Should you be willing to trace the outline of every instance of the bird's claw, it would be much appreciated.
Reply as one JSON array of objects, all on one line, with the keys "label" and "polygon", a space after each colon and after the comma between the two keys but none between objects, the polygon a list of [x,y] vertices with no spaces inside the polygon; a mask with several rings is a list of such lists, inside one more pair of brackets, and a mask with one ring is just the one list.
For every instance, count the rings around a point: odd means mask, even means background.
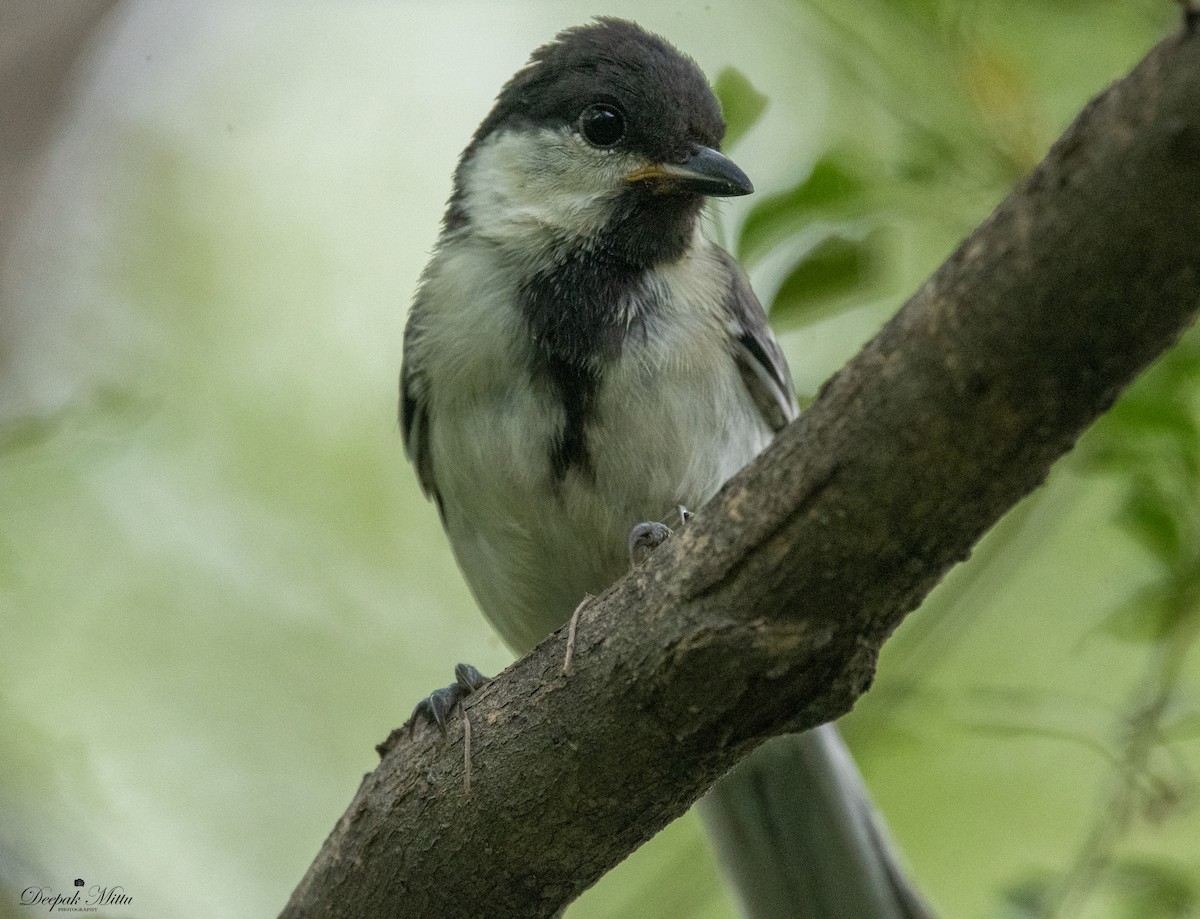
[{"label": "bird's claw", "polygon": [[[663,523],[655,521],[637,523],[629,533],[628,550],[631,566],[639,566],[659,546],[673,535],[673,531]],[[677,505],[681,526],[686,525],[694,515],[682,505]]]},{"label": "bird's claw", "polygon": [[629,533],[628,550],[631,566],[636,566],[642,563],[656,548],[667,540],[673,534],[672,530],[660,522],[653,521],[636,524]]},{"label": "bird's claw", "polygon": [[419,719],[435,723],[443,736],[447,733],[446,722],[448,714],[467,696],[478,690],[488,680],[478,670],[471,665],[460,663],[455,668],[455,682],[446,687],[434,691],[416,705],[408,722],[410,737],[414,731]]}]

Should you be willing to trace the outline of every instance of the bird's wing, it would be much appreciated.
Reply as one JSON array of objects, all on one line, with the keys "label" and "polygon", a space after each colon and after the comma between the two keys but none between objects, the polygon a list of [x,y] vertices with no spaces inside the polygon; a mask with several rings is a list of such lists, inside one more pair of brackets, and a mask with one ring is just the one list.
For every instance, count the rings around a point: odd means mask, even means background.
[{"label": "bird's wing", "polygon": [[405,330],[404,353],[400,378],[399,418],[406,455],[415,467],[422,492],[441,507],[441,502],[436,487],[429,440],[429,404],[425,381],[413,364],[412,357],[413,351],[412,342],[420,333],[411,320]]},{"label": "bird's wing", "polygon": [[791,376],[786,360],[767,321],[765,313],[745,274],[729,254],[721,250],[720,255],[726,266],[730,284],[725,304],[727,329],[730,336],[734,358],[744,383],[765,420],[774,431],[780,430],[800,413]]}]

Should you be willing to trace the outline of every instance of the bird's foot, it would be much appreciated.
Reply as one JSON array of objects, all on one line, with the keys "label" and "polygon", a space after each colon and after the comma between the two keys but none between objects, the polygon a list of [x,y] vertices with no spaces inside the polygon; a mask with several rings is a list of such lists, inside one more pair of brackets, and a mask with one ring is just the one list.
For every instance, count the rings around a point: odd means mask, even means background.
[{"label": "bird's foot", "polygon": [[417,704],[407,723],[410,737],[415,731],[418,720],[435,723],[443,736],[447,733],[446,720],[449,713],[467,696],[475,692],[487,682],[488,678],[484,677],[474,666],[460,663],[455,668],[455,682],[444,688],[436,690]]},{"label": "bird's foot", "polygon": [[[631,568],[641,564],[659,546],[672,536],[674,531],[661,522],[653,521],[636,524],[629,532],[628,549]],[[693,515],[684,505],[677,505],[681,528],[689,522]]]},{"label": "bird's foot", "polygon": [[[655,549],[673,535],[673,530],[661,522],[654,521],[637,524],[631,529],[628,540],[628,550],[631,567],[635,567],[645,560]],[[566,646],[562,670],[564,676],[569,675],[573,657],[576,631],[580,613],[595,598],[588,593],[576,607],[569,621]],[[689,522],[693,515],[682,505],[677,505],[681,528]]]},{"label": "bird's foot", "polygon": [[646,560],[654,550],[673,535],[673,531],[662,522],[653,521],[636,524],[629,533],[628,550],[631,567],[636,567]]},{"label": "bird's foot", "polygon": [[[447,734],[447,716],[465,697],[475,692],[488,681],[474,666],[460,663],[455,668],[455,683],[435,691],[418,703],[405,725],[392,731],[386,740],[376,746],[376,750],[381,758],[387,756],[405,734],[411,739],[418,721],[434,722],[444,738]],[[471,722],[463,713],[464,786],[464,794],[469,795],[471,786]]]}]

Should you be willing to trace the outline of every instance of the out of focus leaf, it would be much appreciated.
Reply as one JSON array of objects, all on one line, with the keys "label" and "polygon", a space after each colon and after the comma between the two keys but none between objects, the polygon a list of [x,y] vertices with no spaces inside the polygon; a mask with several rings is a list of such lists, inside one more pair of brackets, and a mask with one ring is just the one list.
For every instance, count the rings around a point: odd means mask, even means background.
[{"label": "out of focus leaf", "polygon": [[1037,739],[1061,742],[1079,747],[1097,755],[1107,762],[1115,762],[1115,757],[1103,742],[1082,732],[1033,724],[978,721],[967,725],[968,729],[976,733],[997,738]]},{"label": "out of focus leaf", "polygon": [[1120,911],[1118,915],[1124,919],[1184,919],[1195,916],[1195,910],[1200,904],[1200,897],[1188,873],[1162,860],[1132,859],[1119,862],[1113,866],[1111,881],[1120,898]]},{"label": "out of focus leaf", "polygon": [[61,412],[53,415],[41,416],[32,416],[17,418],[0,426],[0,453],[15,452],[40,446],[50,439],[61,428]]},{"label": "out of focus leaf", "polygon": [[1037,101],[1026,72],[1011,49],[993,45],[977,35],[964,42],[959,57],[958,68],[981,123],[988,132],[995,152],[1007,162],[1010,176],[1014,181],[1033,167],[1044,153],[1045,129],[1040,123]]},{"label": "out of focus leaf", "polygon": [[1119,605],[1104,618],[1102,625],[1104,631],[1118,640],[1134,644],[1144,644],[1160,641],[1169,634],[1179,619],[1166,585],[1156,582],[1137,592],[1134,597]]},{"label": "out of focus leaf", "polygon": [[[111,435],[123,425],[140,422],[148,412],[149,402],[145,397],[128,388],[99,384],[85,396],[52,409],[44,413],[18,417],[0,423],[0,455],[44,448],[47,444],[69,432],[77,432],[82,428],[107,431]],[[106,439],[116,440],[120,435]]]},{"label": "out of focus leaf", "polygon": [[746,76],[736,68],[726,67],[719,72],[714,84],[714,90],[720,102],[726,124],[724,144],[730,146],[736,143],[758,121],[768,104],[768,97],[757,90]]},{"label": "out of focus leaf", "polygon": [[1041,738],[1064,742],[1082,747],[1111,762],[1117,757],[1111,747],[1111,712],[1107,707],[1063,693],[1048,695],[1044,689],[1032,690],[1002,686],[975,687],[957,701],[963,706],[962,713],[955,716],[955,722],[973,733],[996,737]]},{"label": "out of focus leaf", "polygon": [[1173,393],[1162,393],[1134,390],[1127,398],[1120,400],[1111,413],[1110,431],[1114,427],[1130,434],[1155,434],[1174,438],[1191,450],[1195,450],[1200,443],[1200,436],[1194,416],[1190,408],[1176,400]]},{"label": "out of focus leaf", "polygon": [[861,291],[863,300],[884,274],[886,244],[884,231],[877,229],[859,241],[838,235],[829,236],[807,252],[788,273],[773,299],[770,312],[772,324],[781,329],[793,329],[819,321],[841,306],[850,294]]},{"label": "out of focus leaf", "polygon": [[816,162],[807,178],[790,190],[765,198],[751,210],[743,225],[737,246],[739,260],[750,263],[762,257],[776,245],[801,230],[817,216],[850,215],[862,210],[867,181],[852,165],[848,155],[834,151],[824,155]]},{"label": "out of focus leaf", "polygon": [[1168,381],[1166,386],[1150,385],[1162,382],[1167,378],[1154,375],[1140,383],[1116,404],[1110,413],[1101,420],[1093,434],[1084,441],[1080,461],[1092,472],[1126,474],[1133,468],[1151,473],[1157,478],[1174,470],[1185,473],[1189,480],[1200,480],[1200,432],[1193,410],[1179,396],[1179,390],[1185,387],[1190,391],[1190,381],[1182,379]]},{"label": "out of focus leaf", "polygon": [[1088,433],[1081,439],[1078,451],[1073,458],[1073,462],[1082,472],[1094,474],[1125,474],[1132,468],[1137,468],[1143,465],[1147,451],[1143,443],[1132,438],[1115,437],[1097,428]]},{"label": "out of focus leaf", "polygon": [[1005,919],[1035,919],[1046,915],[1049,907],[1053,883],[1052,878],[1045,875],[1029,876],[1002,889],[1002,909],[1001,916]]},{"label": "out of focus leaf", "polygon": [[1200,705],[1194,704],[1179,707],[1173,711],[1165,718],[1161,729],[1164,737],[1170,740],[1188,740],[1200,738]]},{"label": "out of focus leaf", "polygon": [[1189,384],[1200,378],[1200,333],[1194,328],[1181,338],[1180,342],[1158,362],[1159,371],[1163,376],[1165,384],[1171,391],[1176,391],[1180,385]]},{"label": "out of focus leaf", "polygon": [[1131,489],[1117,518],[1117,522],[1145,548],[1168,565],[1177,562],[1181,554],[1184,523],[1179,520],[1179,514],[1186,511],[1170,500],[1155,487],[1147,483],[1143,486]]},{"label": "out of focus leaf", "polygon": [[1137,803],[1139,816],[1151,825],[1159,825],[1182,812],[1191,799],[1192,782],[1177,775],[1168,775],[1160,769],[1147,773],[1138,787]]}]

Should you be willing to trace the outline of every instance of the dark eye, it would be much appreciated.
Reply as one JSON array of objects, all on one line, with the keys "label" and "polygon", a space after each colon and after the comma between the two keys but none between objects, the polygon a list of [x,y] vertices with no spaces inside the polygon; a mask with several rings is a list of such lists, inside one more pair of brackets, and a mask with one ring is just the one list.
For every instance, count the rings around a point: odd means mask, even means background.
[{"label": "dark eye", "polygon": [[625,135],[625,122],[623,114],[613,104],[597,103],[586,107],[580,115],[579,127],[584,138],[592,144],[599,147],[608,147],[617,143]]}]

